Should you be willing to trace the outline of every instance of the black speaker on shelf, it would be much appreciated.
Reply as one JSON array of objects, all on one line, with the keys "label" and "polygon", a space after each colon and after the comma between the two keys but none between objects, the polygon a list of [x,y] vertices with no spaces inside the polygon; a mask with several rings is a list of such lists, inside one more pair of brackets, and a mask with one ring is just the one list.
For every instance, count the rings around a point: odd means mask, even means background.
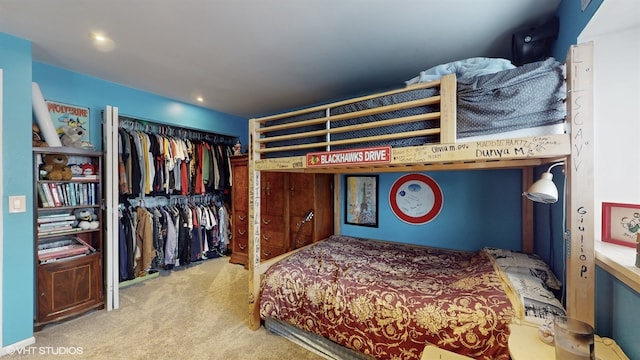
[{"label": "black speaker on shelf", "polygon": [[512,37],[512,62],[518,66],[531,62],[543,60],[551,56],[552,46],[557,38],[559,26],[559,21],[557,17],[553,17],[552,19],[539,26],[515,32]]}]

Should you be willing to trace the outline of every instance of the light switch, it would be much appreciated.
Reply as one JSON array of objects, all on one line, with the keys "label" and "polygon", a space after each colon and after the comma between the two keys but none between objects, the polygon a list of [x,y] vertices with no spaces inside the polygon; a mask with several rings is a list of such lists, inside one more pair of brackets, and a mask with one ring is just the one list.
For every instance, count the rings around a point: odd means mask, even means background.
[{"label": "light switch", "polygon": [[19,213],[26,212],[26,196],[22,195],[20,196],[9,196],[9,213]]}]

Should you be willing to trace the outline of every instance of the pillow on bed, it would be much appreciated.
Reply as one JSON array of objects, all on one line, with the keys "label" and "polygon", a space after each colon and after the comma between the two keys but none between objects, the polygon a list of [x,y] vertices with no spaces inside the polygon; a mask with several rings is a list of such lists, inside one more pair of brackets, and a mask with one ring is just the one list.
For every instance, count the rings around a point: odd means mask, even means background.
[{"label": "pillow on bed", "polygon": [[408,85],[436,80],[445,75],[456,73],[458,77],[473,77],[490,74],[505,70],[514,69],[515,67],[509,60],[500,58],[474,57],[442,64],[430,68],[419,73],[419,75],[405,82]]},{"label": "pillow on bed", "polygon": [[524,308],[524,319],[535,324],[544,324],[546,320],[551,320],[556,316],[560,316],[567,315],[561,303],[554,295],[543,283],[539,278],[527,274],[515,273],[508,273],[507,276],[518,295]]},{"label": "pillow on bed", "polygon": [[493,257],[496,263],[508,274],[514,273],[529,274],[538,278],[548,287],[552,289],[558,290],[562,288],[562,284],[551,270],[549,266],[536,254],[527,254],[520,252],[510,250],[486,247],[483,250]]}]

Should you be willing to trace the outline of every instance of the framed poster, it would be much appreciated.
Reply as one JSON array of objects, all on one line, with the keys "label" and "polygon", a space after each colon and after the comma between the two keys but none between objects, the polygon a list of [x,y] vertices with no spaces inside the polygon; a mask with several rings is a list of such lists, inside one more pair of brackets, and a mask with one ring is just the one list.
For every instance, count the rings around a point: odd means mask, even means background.
[{"label": "framed poster", "polygon": [[602,241],[635,248],[640,232],[640,205],[604,202],[602,204]]},{"label": "framed poster", "polygon": [[89,114],[90,110],[88,107],[84,107],[62,103],[54,101],[46,100],[47,108],[54,126],[59,137],[63,135],[64,131],[67,127],[74,130],[74,134],[78,134],[77,142],[90,142],[89,131]]},{"label": "framed poster", "polygon": [[408,174],[401,177],[394,182],[389,193],[389,201],[392,212],[401,220],[412,225],[418,225],[427,223],[433,220],[441,211],[443,204],[443,198],[442,191],[438,184],[431,178],[425,175],[424,174]]},{"label": "framed poster", "polygon": [[374,227],[378,227],[378,175],[347,175],[345,181],[346,186],[345,195],[345,223],[347,224]]}]

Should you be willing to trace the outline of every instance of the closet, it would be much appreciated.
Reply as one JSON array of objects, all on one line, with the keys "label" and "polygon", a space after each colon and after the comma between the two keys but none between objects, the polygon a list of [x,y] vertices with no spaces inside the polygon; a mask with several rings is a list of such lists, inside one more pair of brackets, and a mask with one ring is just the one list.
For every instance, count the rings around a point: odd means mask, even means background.
[{"label": "closet", "polygon": [[230,241],[229,210],[230,192],[232,181],[230,159],[237,137],[162,125],[119,115],[117,133],[117,167],[118,219],[117,223],[118,279],[120,286],[163,271],[168,271],[200,261],[226,255]]}]

